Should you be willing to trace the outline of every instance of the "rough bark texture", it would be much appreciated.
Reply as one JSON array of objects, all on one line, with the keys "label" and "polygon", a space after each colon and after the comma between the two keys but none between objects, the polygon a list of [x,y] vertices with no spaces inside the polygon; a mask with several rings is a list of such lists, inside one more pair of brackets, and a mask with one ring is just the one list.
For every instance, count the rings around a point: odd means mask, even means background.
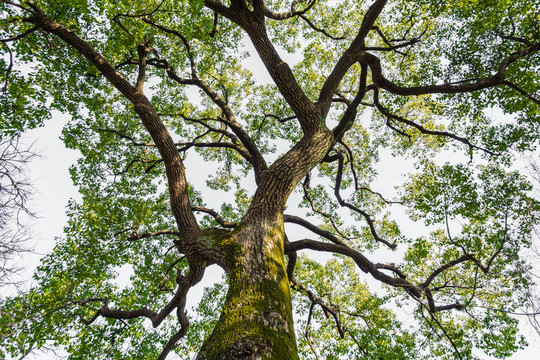
[{"label": "rough bark texture", "polygon": [[229,276],[230,284],[223,310],[213,333],[203,346],[197,358],[201,360],[205,359],[298,359],[292,316],[289,281],[285,270],[284,259],[284,229],[282,216],[277,216],[273,219],[243,224],[222,240],[221,244],[227,253],[227,262],[230,269]]},{"label": "rough bark texture", "polygon": [[230,284],[223,310],[217,324],[208,340],[204,344],[197,358],[201,360],[228,359],[298,359],[292,316],[290,286],[284,262],[284,239],[283,212],[285,203],[289,195],[299,181],[318,163],[323,159],[332,144],[333,139],[332,132],[327,130],[305,138],[267,170],[263,174],[262,178],[246,216],[237,228],[220,239],[216,239],[220,248],[226,253],[225,259]]}]

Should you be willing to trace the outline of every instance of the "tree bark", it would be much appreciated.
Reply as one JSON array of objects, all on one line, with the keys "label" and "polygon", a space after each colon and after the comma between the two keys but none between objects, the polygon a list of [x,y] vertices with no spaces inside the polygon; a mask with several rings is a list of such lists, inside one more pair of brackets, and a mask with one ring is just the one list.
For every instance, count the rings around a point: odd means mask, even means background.
[{"label": "tree bark", "polygon": [[298,356],[293,324],[289,281],[284,264],[284,236],[283,216],[279,214],[270,218],[260,218],[255,221],[248,221],[242,224],[221,241],[229,268],[229,287],[223,310],[219,319],[210,337],[205,341],[197,358],[198,360],[239,359],[246,360],[287,359],[296,360]]}]

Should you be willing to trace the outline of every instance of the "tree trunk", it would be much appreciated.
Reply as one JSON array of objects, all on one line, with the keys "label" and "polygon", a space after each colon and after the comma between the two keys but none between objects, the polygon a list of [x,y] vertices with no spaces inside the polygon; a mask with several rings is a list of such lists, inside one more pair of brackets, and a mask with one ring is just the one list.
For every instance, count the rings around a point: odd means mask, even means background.
[{"label": "tree trunk", "polygon": [[327,128],[304,138],[268,169],[264,171],[250,206],[242,222],[231,232],[210,241],[225,257],[223,267],[229,275],[229,287],[223,310],[213,332],[203,345],[196,360],[232,360],[236,359],[249,360],[299,360],[293,324],[290,286],[284,262],[284,239],[283,210],[288,197],[298,182],[317,164],[324,158],[333,141],[332,133]]},{"label": "tree trunk", "polygon": [[283,218],[281,214],[269,221],[263,217],[251,217],[252,220],[244,221],[241,226],[229,234],[221,244],[226,250],[230,285],[221,315],[211,335],[203,345],[197,360],[270,359],[281,360],[298,359],[298,356],[292,318],[290,288],[284,263],[284,235]]}]

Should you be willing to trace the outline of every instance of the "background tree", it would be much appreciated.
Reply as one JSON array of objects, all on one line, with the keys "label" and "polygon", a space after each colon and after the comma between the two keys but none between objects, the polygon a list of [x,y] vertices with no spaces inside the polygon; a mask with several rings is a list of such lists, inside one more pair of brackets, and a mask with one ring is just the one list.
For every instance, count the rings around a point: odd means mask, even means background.
[{"label": "background tree", "polygon": [[21,144],[18,137],[4,137],[0,136],[0,230],[2,234],[0,238],[0,288],[9,285],[13,285],[17,283],[15,276],[21,267],[15,265],[14,258],[19,256],[28,251],[27,242],[29,233],[28,226],[28,217],[34,217],[27,205],[27,201],[32,187],[25,175],[28,164],[35,155],[32,146],[28,147]]},{"label": "background tree", "polygon": [[[37,270],[35,288],[2,304],[2,348],[14,357],[48,345],[63,348],[72,358],[163,359],[172,351],[185,359],[196,353],[199,359],[396,358],[476,358],[483,352],[496,357],[507,357],[526,344],[509,313],[525,300],[518,293],[533,284],[520,250],[529,246],[539,204],[530,194],[531,186],[511,165],[516,156],[538,145],[540,18],[538,1],[276,1],[21,1],[1,1],[6,93],[2,108],[6,125],[19,129],[40,124],[51,108],[72,114],[63,136],[66,145],[83,154],[71,174],[84,199],[69,204],[65,236]],[[186,315],[186,295],[212,264],[225,270],[226,282],[209,288],[193,315]],[[410,164],[410,175],[388,179],[377,177],[380,156],[390,154]],[[246,70],[249,42],[272,80],[266,81]],[[324,265],[309,259],[304,249],[333,254]],[[414,222],[398,223],[395,208],[403,207]],[[387,180],[398,186],[397,194],[382,194],[379,190]],[[115,282],[119,270],[131,272],[129,284]],[[200,185],[198,168],[211,173],[205,187]],[[294,237],[286,223],[301,229]]]}]

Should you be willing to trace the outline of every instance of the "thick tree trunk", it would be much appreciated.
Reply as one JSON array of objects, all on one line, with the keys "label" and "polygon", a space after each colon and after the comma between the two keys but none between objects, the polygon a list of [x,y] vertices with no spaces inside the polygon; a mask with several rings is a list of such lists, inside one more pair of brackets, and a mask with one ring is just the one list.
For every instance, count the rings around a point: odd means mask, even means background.
[{"label": "thick tree trunk", "polygon": [[197,360],[268,359],[285,360],[298,358],[293,325],[289,282],[284,263],[283,248],[284,236],[283,219],[280,214],[273,220],[259,220],[245,222],[226,237],[222,243],[227,251],[227,262],[229,266],[229,278],[230,284],[223,310],[212,334],[203,345]]},{"label": "thick tree trunk", "polygon": [[332,133],[326,129],[304,138],[287,153],[263,173],[250,207],[240,225],[231,232],[210,241],[225,257],[223,268],[227,270],[230,284],[223,310],[211,335],[203,345],[196,360],[232,360],[236,359],[249,360],[299,360],[294,332],[289,281],[284,263],[284,239],[283,210],[288,197],[298,182],[317,164],[324,158],[333,141]]}]

